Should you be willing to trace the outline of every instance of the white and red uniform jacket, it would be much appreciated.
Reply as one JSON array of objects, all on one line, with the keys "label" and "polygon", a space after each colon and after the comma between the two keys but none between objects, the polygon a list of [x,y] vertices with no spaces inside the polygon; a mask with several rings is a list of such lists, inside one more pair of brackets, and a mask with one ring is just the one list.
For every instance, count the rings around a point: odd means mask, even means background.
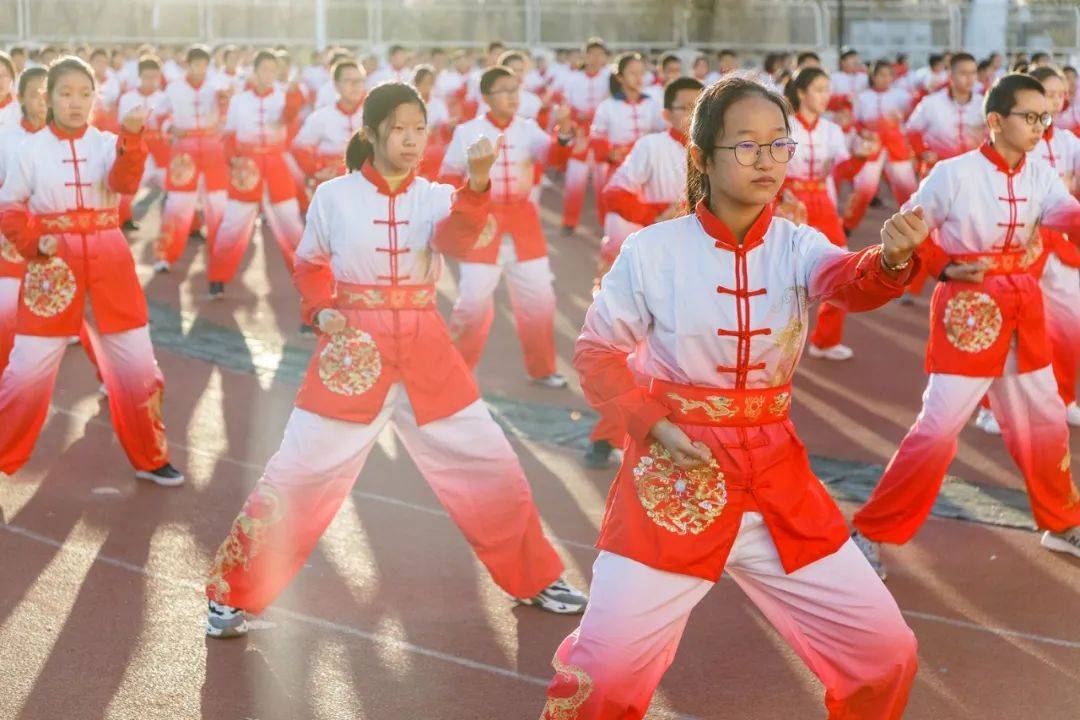
[{"label": "white and red uniform jacket", "polygon": [[0,135],[13,131],[18,127],[22,118],[22,114],[20,106],[13,94],[4,98],[0,98]]},{"label": "white and red uniform jacket", "polygon": [[115,73],[109,72],[105,79],[97,78],[94,103],[91,115],[91,123],[99,129],[114,132],[119,131],[119,121],[117,107],[119,99],[122,94],[121,84]]},{"label": "white and red uniform jacket", "polygon": [[829,110],[836,110],[845,101],[853,104],[857,95],[868,88],[869,80],[865,71],[850,73],[839,71],[830,75],[831,92],[829,106]]},{"label": "white and red uniform jacket", "polygon": [[[20,148],[24,141],[34,133],[24,119],[20,124],[0,134],[0,187],[2,187],[11,169],[18,161]],[[18,251],[15,245],[0,234],[0,278],[7,277],[22,279],[25,270],[25,259]]]},{"label": "white and red uniform jacket", "polygon": [[[629,437],[624,461],[609,495],[598,547],[661,570],[718,580],[745,511],[762,513],[784,568],[789,573],[832,553],[848,539],[842,514],[811,470],[788,416],[792,396],[790,383],[804,346],[811,302],[828,300],[853,311],[873,309],[900,295],[910,271],[893,280],[881,269],[879,245],[852,254],[835,246],[817,230],[774,217],[767,207],[740,242],[702,201],[688,216],[650,225],[628,238],[589,310],[575,348],[575,363],[587,400],[602,412],[617,412],[624,418]],[[693,439],[707,443],[716,460],[715,473],[664,475],[673,468],[669,455],[648,436],[651,429],[662,416],[679,425]],[[635,368],[648,379],[643,385],[626,364],[630,353],[636,353]],[[723,480],[719,490],[705,479]]]},{"label": "white and red uniform jacket", "polygon": [[605,218],[605,240],[601,250],[601,257],[607,264],[613,262],[624,240],[632,233],[656,221],[657,217],[671,206],[684,200],[686,191],[687,157],[686,136],[670,127],[667,131],[653,133],[641,138],[633,147],[624,161],[611,176],[603,192],[603,203],[608,212]]},{"label": "white and red uniform jacket", "polygon": [[395,68],[391,66],[383,66],[374,71],[366,80],[366,86],[368,91],[376,85],[383,82],[394,82],[411,83],[413,72],[410,67]]},{"label": "white and red uniform jacket", "polygon": [[901,125],[911,106],[911,96],[904,90],[893,87],[885,91],[870,89],[863,90],[856,96],[853,111],[856,127],[861,130],[867,130],[877,133],[882,143],[882,149],[873,159],[877,158],[881,151],[885,151],[889,162],[897,162],[910,159],[911,153],[901,129]]},{"label": "white and red uniform jacket", "polygon": [[220,113],[222,89],[208,78],[196,85],[187,77],[168,85],[164,91],[168,100],[170,113],[163,130],[174,137],[167,177],[167,189],[188,192],[197,189],[200,173],[204,176],[206,187],[213,190],[224,189],[227,182],[223,144],[221,140],[222,126]]},{"label": "white and red uniform jacket", "polygon": [[606,67],[596,72],[591,74],[583,70],[573,71],[564,78],[559,88],[559,95],[570,107],[575,121],[587,125],[591,122],[594,115],[601,102],[609,97],[609,83],[610,69]]},{"label": "white and red uniform jacket", "polygon": [[291,153],[306,175],[318,183],[345,173],[344,154],[350,139],[362,126],[362,103],[358,103],[354,109],[346,108],[340,100],[335,104],[315,110],[306,119],[291,143]]},{"label": "white and red uniform jacket", "polygon": [[545,256],[547,250],[537,208],[530,198],[540,172],[546,164],[562,165],[569,154],[569,147],[562,147],[553,135],[541,130],[534,121],[516,116],[507,124],[499,123],[490,114],[476,117],[456,129],[443,161],[440,176],[444,182],[460,183],[467,171],[467,146],[481,136],[495,142],[500,134],[504,137],[502,148],[490,172],[491,184],[491,219],[482,236],[465,259],[469,262],[492,264],[497,262],[501,240],[506,235],[512,237],[517,261],[521,262]]},{"label": "white and red uniform jacket", "polygon": [[475,382],[460,355],[453,350],[449,333],[436,308],[435,284],[441,268],[440,252],[462,257],[476,240],[488,212],[488,192],[476,193],[410,176],[393,192],[369,163],[361,169],[319,185],[309,208],[305,232],[296,253],[294,280],[300,293],[305,321],[314,324],[318,311],[332,306],[347,315],[347,330],[321,338],[295,405],[326,417],[369,424],[379,412],[392,384],[403,381],[419,425],[456,413],[479,397]]},{"label": "white and red uniform jacket", "polygon": [[1071,99],[1055,121],[1055,126],[1063,130],[1067,130],[1080,137],[1080,95]]},{"label": "white and red uniform jacket", "polygon": [[312,104],[315,110],[325,107],[335,104],[339,97],[339,92],[336,86],[332,81],[323,85],[315,92]]},{"label": "white and red uniform jacket", "polygon": [[240,158],[241,162],[231,169],[229,181],[230,198],[251,202],[261,202],[265,183],[269,191],[271,202],[277,202],[295,197],[296,189],[284,158],[287,147],[288,124],[295,118],[303,103],[302,95],[298,92],[287,93],[277,88],[270,88],[261,92],[251,89],[244,90],[231,99],[224,129],[225,154],[227,159]]},{"label": "white and red uniform jacket", "polygon": [[432,90],[432,94],[450,104],[463,98],[468,80],[468,76],[451,68],[438,72]]},{"label": "white and red uniform jacket", "polygon": [[801,114],[796,113],[791,124],[791,136],[797,143],[796,152],[789,162],[784,187],[791,190],[807,209],[807,223],[824,233],[835,245],[846,246],[845,236],[836,207],[835,190],[829,180],[834,168],[851,158],[847,136],[837,124],[823,117],[818,117],[812,125],[807,123]]},{"label": "white and red uniform jacket", "polygon": [[[28,137],[19,148],[17,160],[9,169],[0,193],[0,230],[28,262],[16,324],[18,334],[49,336],[69,336],[78,334],[83,321],[85,302],[91,301],[97,326],[102,333],[113,333],[140,327],[147,323],[147,307],[128,244],[119,229],[117,208],[120,194],[134,194],[138,190],[148,151],[140,135],[123,132],[119,137],[90,126],[71,134],[52,125]],[[38,244],[44,234],[58,237],[57,253],[49,258],[40,254]]]},{"label": "white and red uniform jacket", "polygon": [[955,157],[978,147],[986,137],[986,125],[983,110],[983,96],[975,93],[966,103],[960,104],[954,100],[948,87],[924,97],[917,105],[905,124],[905,132],[912,149],[919,155],[927,151],[933,152],[939,160]]},{"label": "white and red uniform jacket", "polygon": [[452,137],[454,129],[448,104],[443,98],[433,96],[425,102],[427,113],[427,125],[429,136],[417,174],[432,181],[438,176],[446,151]]},{"label": "white and red uniform jacket", "polygon": [[982,262],[988,270],[982,283],[938,282],[931,300],[931,332],[926,361],[927,372],[983,377],[1000,377],[1015,334],[1018,372],[1030,372],[1050,364],[1042,297],[1037,278],[1028,271],[1042,254],[1040,227],[1080,234],[1080,202],[1070,195],[1055,170],[1045,163],[1028,162],[1026,157],[1013,170],[988,143],[974,150],[936,165],[904,207],[922,206],[928,226],[937,230],[932,256],[926,258],[929,274],[939,276],[948,262]]},{"label": "white and red uniform jacket", "polygon": [[627,153],[639,139],[645,135],[663,130],[668,126],[663,119],[661,106],[646,95],[641,95],[636,103],[620,98],[610,97],[602,101],[597,108],[590,126],[590,144],[597,159],[615,166],[619,165],[607,159],[611,150],[620,149]]},{"label": "white and red uniform jacket", "polygon": [[310,96],[314,97],[319,90],[327,83],[332,82],[332,75],[330,70],[326,67],[322,65],[309,65],[302,70],[300,76],[301,80],[307,89]]},{"label": "white and red uniform jacket", "polygon": [[142,135],[154,162],[160,168],[168,167],[170,151],[169,143],[162,133],[171,113],[170,103],[167,94],[161,90],[156,90],[148,95],[144,94],[139,88],[125,93],[120,99],[118,107],[118,117],[122,118],[136,108],[144,109],[147,113]]}]

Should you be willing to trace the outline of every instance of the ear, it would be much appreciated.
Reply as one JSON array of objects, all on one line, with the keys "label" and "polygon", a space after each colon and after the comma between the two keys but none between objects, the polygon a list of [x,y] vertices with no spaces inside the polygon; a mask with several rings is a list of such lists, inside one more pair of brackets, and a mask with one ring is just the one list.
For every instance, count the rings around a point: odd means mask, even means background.
[{"label": "ear", "polygon": [[696,170],[703,174],[707,174],[705,159],[700,149],[695,145],[689,145],[689,156]]},{"label": "ear", "polygon": [[998,133],[1002,131],[1004,118],[999,112],[991,112],[986,117],[987,124],[991,132]]}]

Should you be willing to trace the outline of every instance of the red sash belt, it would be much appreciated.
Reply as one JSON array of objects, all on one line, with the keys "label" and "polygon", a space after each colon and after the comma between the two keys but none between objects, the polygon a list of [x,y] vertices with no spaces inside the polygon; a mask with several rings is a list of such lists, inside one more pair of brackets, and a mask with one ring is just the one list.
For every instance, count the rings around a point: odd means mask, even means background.
[{"label": "red sash belt", "polygon": [[822,179],[788,179],[783,186],[797,193],[803,192],[808,193],[827,192],[828,188],[826,180]]},{"label": "red sash belt", "polygon": [[35,219],[44,233],[72,233],[87,234],[104,230],[115,229],[119,228],[118,211],[115,207],[106,209],[88,209],[57,213],[38,214]]},{"label": "red sash belt", "polygon": [[270,144],[260,144],[236,143],[236,150],[238,154],[247,155],[254,155],[277,154],[285,152],[287,148],[284,143]]},{"label": "red sash belt", "polygon": [[336,308],[349,310],[435,310],[437,294],[434,285],[369,285],[338,282]]},{"label": "red sash belt", "polygon": [[985,275],[1004,275],[1026,273],[1030,262],[1026,257],[1027,251],[1022,249],[1004,252],[959,254],[950,256],[951,261],[962,264],[975,263],[981,263],[986,267]]},{"label": "red sash belt", "polygon": [[652,378],[649,385],[649,395],[673,411],[669,418],[674,423],[715,426],[755,426],[787,420],[791,401],[791,384],[768,388],[740,390],[678,384]]}]

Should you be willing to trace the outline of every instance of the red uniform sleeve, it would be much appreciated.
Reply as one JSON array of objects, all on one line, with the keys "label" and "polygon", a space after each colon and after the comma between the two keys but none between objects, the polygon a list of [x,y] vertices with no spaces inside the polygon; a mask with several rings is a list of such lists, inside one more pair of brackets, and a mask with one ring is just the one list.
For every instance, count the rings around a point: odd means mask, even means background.
[{"label": "red uniform sleeve", "polygon": [[934,278],[940,278],[942,273],[951,261],[950,258],[931,237],[917,248],[916,252],[927,274]]},{"label": "red uniform sleeve", "polygon": [[907,134],[907,138],[914,152],[918,155],[928,151],[928,147],[921,132],[915,131],[909,131]]},{"label": "red uniform sleeve", "polygon": [[41,234],[35,217],[22,208],[11,208],[0,214],[0,231],[10,242],[14,244],[18,252],[27,259],[35,259],[41,256],[37,245]]},{"label": "red uniform sleeve", "polygon": [[292,87],[286,92],[285,105],[282,114],[282,121],[287,125],[296,119],[304,105],[304,97],[302,92],[296,87]]},{"label": "red uniform sleeve", "polygon": [[293,157],[304,173],[308,177],[314,176],[318,169],[317,159],[313,147],[296,146],[295,144],[290,147],[290,151]]},{"label": "red uniform sleeve", "polygon": [[231,160],[236,154],[236,137],[234,132],[227,132],[222,135],[222,140],[226,161]]},{"label": "red uniform sleeve", "polygon": [[644,226],[654,223],[656,219],[668,206],[663,203],[645,203],[634,193],[624,188],[609,185],[602,193],[604,207],[631,222]]},{"label": "red uniform sleeve", "polygon": [[659,420],[669,415],[671,410],[649,395],[647,389],[638,385],[627,365],[628,354],[609,346],[597,344],[583,334],[575,344],[574,366],[580,374],[582,389],[587,401],[599,412],[618,415],[625,421],[628,433],[637,443],[644,443],[651,430]]},{"label": "red uniform sleeve", "polygon": [[875,245],[856,252],[839,254],[823,258],[814,270],[811,280],[811,295],[851,312],[870,311],[900,296],[906,286],[916,275],[922,261],[917,253],[912,255],[910,263],[905,269],[894,275],[886,272],[881,263],[881,245]]},{"label": "red uniform sleeve", "polygon": [[1049,250],[1055,254],[1065,265],[1075,268],[1080,268],[1080,248],[1063,235],[1055,234],[1051,234],[1049,242]]},{"label": "red uniform sleeve", "polygon": [[304,322],[310,325],[315,325],[315,319],[319,311],[335,306],[336,284],[330,265],[319,264],[297,259],[293,271],[293,281],[301,296],[301,313]]},{"label": "red uniform sleeve", "polygon": [[116,158],[108,176],[108,185],[111,190],[118,193],[128,195],[137,193],[143,173],[148,153],[148,148],[141,133],[132,133],[122,128],[117,138],[116,149]]},{"label": "red uniform sleeve", "polygon": [[431,242],[436,251],[458,258],[466,256],[478,239],[489,214],[490,196],[490,183],[483,192],[476,192],[466,185],[455,192],[449,215],[436,226]]}]

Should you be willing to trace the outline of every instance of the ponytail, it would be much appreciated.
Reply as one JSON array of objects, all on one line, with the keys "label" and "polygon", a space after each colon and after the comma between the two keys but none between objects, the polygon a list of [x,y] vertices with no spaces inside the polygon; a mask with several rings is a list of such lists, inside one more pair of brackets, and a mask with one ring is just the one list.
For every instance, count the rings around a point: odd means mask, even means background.
[{"label": "ponytail", "polygon": [[411,103],[418,105],[426,120],[427,115],[426,106],[414,86],[400,82],[383,82],[374,87],[364,100],[362,116],[362,128],[350,138],[345,154],[345,164],[348,172],[359,171],[364,164],[370,161],[374,154],[374,142],[379,141],[379,134],[385,121],[390,118],[400,105]]},{"label": "ponytail", "polygon": [[[691,213],[700,201],[707,201],[710,195],[710,189],[709,180],[707,174],[701,170],[699,170],[694,161],[692,156],[688,151],[687,156],[687,170],[686,201],[688,209]],[[704,156],[701,161],[704,163]]]},{"label": "ponytail", "polygon": [[806,91],[813,82],[819,77],[824,77],[828,78],[828,73],[820,67],[808,66],[798,70],[790,80],[785,84],[783,94],[794,112],[800,111],[801,102],[799,96],[799,90]]}]

